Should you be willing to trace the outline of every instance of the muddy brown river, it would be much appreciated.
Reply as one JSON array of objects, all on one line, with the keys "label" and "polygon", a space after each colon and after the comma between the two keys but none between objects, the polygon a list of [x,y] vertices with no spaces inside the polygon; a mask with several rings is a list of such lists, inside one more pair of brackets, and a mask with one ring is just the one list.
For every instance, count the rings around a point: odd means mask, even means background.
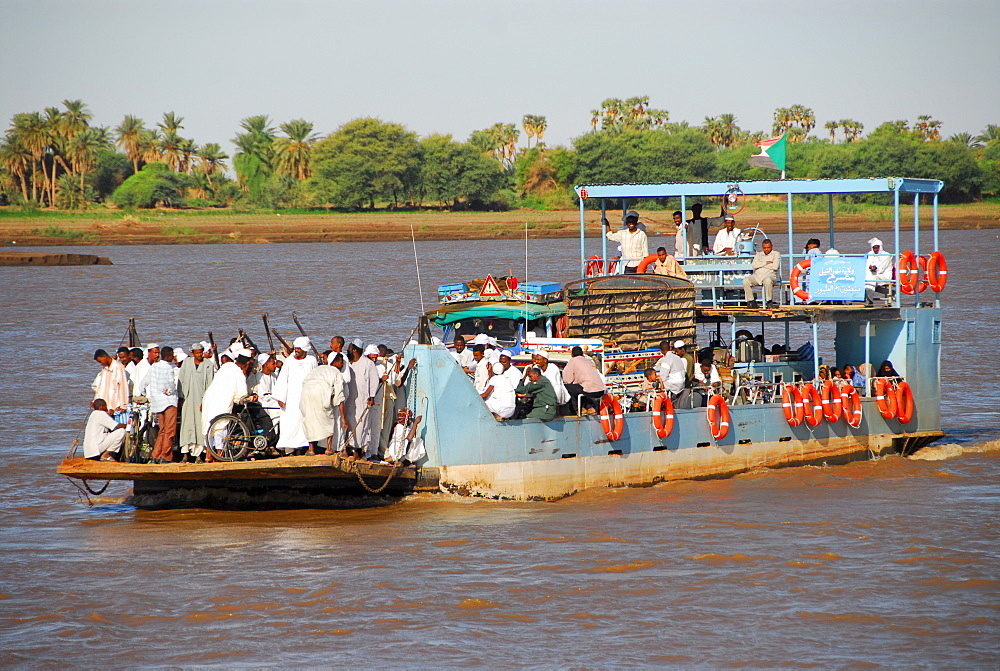
[{"label": "muddy brown river", "polygon": [[[300,510],[138,510],[125,503],[129,487],[118,482],[86,506],[71,483],[53,472],[85,421],[96,347],[116,347],[133,315],[143,340],[187,347],[210,331],[227,340],[240,326],[261,344],[260,312],[269,312],[273,326],[292,335],[292,310],[323,343],[336,333],[400,347],[421,311],[411,243],[103,247],[89,251],[112,258],[113,266],[0,268],[3,382],[0,424],[0,665],[26,668],[186,666],[355,667],[558,667],[879,666],[997,668],[1000,661],[1000,402],[996,401],[1000,266],[998,230],[942,232],[940,240],[951,270],[944,300],[943,426],[949,435],[920,459],[887,458],[838,466],[761,471],[726,480],[668,483],[649,488],[591,490],[554,503],[511,503],[423,493],[383,507],[341,500],[338,507]],[[417,243],[424,299],[429,308],[437,285],[512,270],[524,280],[569,280],[579,275],[578,240],[531,241],[526,278],[524,240]],[[840,251],[864,251],[865,233],[838,236]]]}]

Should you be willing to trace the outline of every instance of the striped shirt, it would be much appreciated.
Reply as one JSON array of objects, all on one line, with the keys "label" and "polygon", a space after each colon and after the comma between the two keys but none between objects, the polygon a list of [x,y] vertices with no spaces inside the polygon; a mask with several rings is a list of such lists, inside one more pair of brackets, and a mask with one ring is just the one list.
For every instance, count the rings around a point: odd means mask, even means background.
[{"label": "striped shirt", "polygon": [[177,396],[177,382],[175,374],[176,366],[171,362],[159,361],[151,366],[142,383],[140,394],[149,398],[150,410],[155,413],[163,412],[167,407],[178,405]]}]

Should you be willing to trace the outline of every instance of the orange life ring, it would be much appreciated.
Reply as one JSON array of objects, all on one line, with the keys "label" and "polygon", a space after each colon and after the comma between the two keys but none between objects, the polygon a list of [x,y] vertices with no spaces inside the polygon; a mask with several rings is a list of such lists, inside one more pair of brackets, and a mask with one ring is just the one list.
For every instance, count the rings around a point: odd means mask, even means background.
[{"label": "orange life ring", "polygon": [[607,275],[613,275],[616,273],[617,267],[619,261],[619,257],[614,257],[608,261],[608,268]]},{"label": "orange life ring", "polygon": [[600,419],[602,427],[607,436],[610,441],[618,440],[621,437],[623,429],[623,417],[621,405],[617,397],[611,394],[605,394],[602,398],[600,406]]},{"label": "orange life ring", "polygon": [[803,386],[801,396],[804,406],[804,419],[809,426],[816,427],[822,422],[824,416],[820,393],[813,384],[808,383]]},{"label": "orange life ring", "polygon": [[792,384],[785,384],[782,390],[781,397],[783,410],[788,424],[793,427],[799,426],[802,422],[805,415],[805,409],[803,403],[803,399],[797,387]]},{"label": "orange life ring", "polygon": [[899,263],[899,270],[901,289],[905,294],[911,295],[922,292],[929,286],[929,281],[926,275],[922,278],[920,274],[925,274],[928,267],[928,259],[923,256],[915,256],[912,251],[905,251],[901,257]]},{"label": "orange life ring", "polygon": [[730,423],[730,414],[724,397],[719,394],[715,394],[709,398],[707,406],[707,413],[708,423],[713,436],[716,440],[720,440],[728,434]]},{"label": "orange life ring", "polygon": [[642,259],[637,268],[636,272],[640,274],[645,273],[649,265],[653,263],[658,260],[658,254],[650,254]]},{"label": "orange life ring", "polygon": [[810,297],[806,291],[800,288],[799,281],[800,275],[811,266],[811,260],[807,258],[796,264],[792,271],[789,279],[790,285],[794,295],[804,301],[808,301]]},{"label": "orange life ring", "polygon": [[588,261],[586,268],[586,275],[589,277],[603,274],[604,263],[598,255],[592,255]]},{"label": "orange life ring", "polygon": [[860,395],[855,387],[851,384],[847,384],[841,390],[841,396],[843,404],[844,417],[846,421],[851,427],[856,428],[861,425],[862,417],[862,407]]},{"label": "orange life ring", "polygon": [[916,283],[916,276],[918,272],[914,251],[908,250],[901,253],[899,258],[897,271],[901,289],[905,294],[913,294]]},{"label": "orange life ring", "polygon": [[900,422],[905,424],[911,421],[914,411],[915,406],[911,388],[906,381],[901,381],[897,386],[895,392],[896,403],[898,411],[897,418]]},{"label": "orange life ring", "polygon": [[662,439],[670,435],[674,424],[674,407],[672,402],[666,394],[661,392],[654,399],[652,405],[653,416],[652,417],[653,423],[657,436]]},{"label": "orange life ring", "polygon": [[834,423],[838,421],[841,417],[842,403],[840,391],[836,384],[831,380],[825,380],[821,387],[821,403],[825,419],[829,422]]},{"label": "orange life ring", "polygon": [[947,264],[944,255],[938,251],[931,252],[927,265],[927,277],[930,288],[936,292],[941,292],[945,288],[947,281]]},{"label": "orange life ring", "polygon": [[887,378],[876,378],[874,387],[876,402],[880,412],[885,419],[890,420],[897,416],[897,399],[895,391]]}]

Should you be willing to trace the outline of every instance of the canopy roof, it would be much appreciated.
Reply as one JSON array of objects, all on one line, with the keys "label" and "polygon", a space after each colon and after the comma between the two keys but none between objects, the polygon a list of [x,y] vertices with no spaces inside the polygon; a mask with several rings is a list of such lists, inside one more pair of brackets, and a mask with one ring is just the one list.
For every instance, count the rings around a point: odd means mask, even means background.
[{"label": "canopy roof", "polygon": [[428,312],[427,316],[438,326],[442,326],[469,319],[480,318],[515,319],[524,319],[533,320],[566,314],[566,305],[562,302],[543,304],[512,302],[489,301],[480,303],[462,303],[450,305],[442,305]]},{"label": "canopy roof", "polygon": [[896,191],[904,193],[939,193],[944,186],[941,180],[885,177],[863,179],[801,179],[710,182],[688,182],[649,184],[580,185],[574,188],[578,196],[583,196],[582,190],[586,189],[586,198],[637,198],[690,196],[695,197],[720,197],[735,186],[746,195],[797,194],[876,193],[890,193]]}]

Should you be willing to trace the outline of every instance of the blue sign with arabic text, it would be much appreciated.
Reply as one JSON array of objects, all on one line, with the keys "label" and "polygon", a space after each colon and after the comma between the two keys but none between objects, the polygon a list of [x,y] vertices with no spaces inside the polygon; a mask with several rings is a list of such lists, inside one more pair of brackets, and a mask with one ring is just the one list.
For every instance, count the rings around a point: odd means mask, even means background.
[{"label": "blue sign with arabic text", "polygon": [[827,256],[814,255],[811,259],[811,265],[808,275],[808,292],[812,300],[835,301],[856,301],[863,300],[865,296],[865,257]]}]

